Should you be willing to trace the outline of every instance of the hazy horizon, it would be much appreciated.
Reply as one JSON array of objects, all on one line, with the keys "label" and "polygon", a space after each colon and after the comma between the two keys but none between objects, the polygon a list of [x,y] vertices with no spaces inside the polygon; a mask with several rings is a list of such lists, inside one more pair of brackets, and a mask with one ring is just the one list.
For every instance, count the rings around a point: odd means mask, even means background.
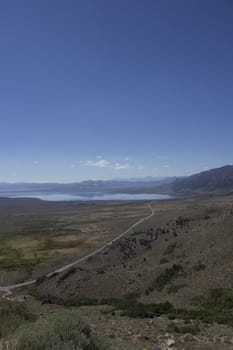
[{"label": "hazy horizon", "polygon": [[155,181],[163,179],[177,177],[181,177],[179,176],[163,176],[165,177],[160,176],[158,177],[146,176],[144,177],[140,177],[134,178],[130,177],[120,178],[114,178],[110,179],[106,178],[107,179],[102,179],[98,178],[94,179],[89,178],[84,180],[79,181],[65,182],[55,182],[57,181],[43,182],[38,181],[36,182],[26,181],[14,182],[10,182],[0,181],[0,184],[31,184],[29,183],[36,184],[47,184],[45,183],[52,184],[69,184],[82,182],[95,181],[135,181],[138,179],[139,181],[145,179],[151,178],[151,181],[155,180]]}]

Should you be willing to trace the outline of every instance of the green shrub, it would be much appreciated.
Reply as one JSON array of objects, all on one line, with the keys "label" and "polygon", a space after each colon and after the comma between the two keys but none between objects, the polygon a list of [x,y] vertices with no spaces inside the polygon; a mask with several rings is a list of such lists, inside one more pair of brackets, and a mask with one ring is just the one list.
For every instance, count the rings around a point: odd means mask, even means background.
[{"label": "green shrub", "polygon": [[134,304],[128,305],[125,308],[119,306],[122,311],[121,315],[136,318],[152,318],[155,316],[157,316],[165,314],[169,314],[169,313],[174,311],[173,306],[168,302],[156,304],[144,304],[135,302]]},{"label": "green shrub", "polygon": [[165,250],[164,253],[164,255],[169,255],[173,254],[176,248],[178,248],[178,246],[177,242],[175,242],[170,244],[169,244]]},{"label": "green shrub", "polygon": [[197,264],[193,266],[193,270],[197,272],[204,270],[206,268],[205,264],[201,263],[201,261],[197,261],[199,262]]},{"label": "green shrub", "polygon": [[0,310],[0,338],[7,335],[11,333],[21,325],[24,323],[31,322],[36,320],[36,317],[26,309],[25,305],[20,304],[15,306],[10,305],[5,307]]},{"label": "green shrub", "polygon": [[196,304],[201,305],[203,308],[223,312],[223,311],[228,312],[232,309],[233,311],[233,290],[229,289],[220,288],[216,289],[213,289],[209,290],[207,294],[203,296],[196,298]]},{"label": "green shrub", "polygon": [[26,287],[28,294],[34,297],[35,299],[40,301],[44,299],[44,296],[38,288],[32,287]]},{"label": "green shrub", "polygon": [[[139,295],[135,294],[130,294],[121,299],[113,298],[105,298],[100,300],[93,298],[80,298],[64,299],[52,296],[43,297],[42,303],[52,303],[62,305],[66,307],[77,307],[87,305],[109,305],[113,308],[108,312],[114,312],[117,310],[121,310],[121,315],[125,316],[142,318],[149,317],[153,317],[157,315],[167,315],[171,320],[176,318],[186,320],[197,320],[209,323],[215,322],[221,324],[225,324],[233,327],[233,291],[226,289],[215,289],[209,291],[205,297],[196,298],[196,309],[183,309],[185,308],[176,309],[168,302],[157,304],[142,304],[137,301]],[[185,285],[171,286],[168,291],[173,292],[180,288],[185,287]],[[182,271],[182,269],[176,267],[175,270]]]},{"label": "green shrub", "polygon": [[81,320],[79,312],[70,310],[68,311],[62,312],[52,315],[46,319],[41,319],[30,325],[20,327],[12,337],[8,340],[3,341],[2,348],[4,350],[8,349],[15,350],[106,350],[111,348],[103,343],[103,342],[96,338],[92,333],[89,327]]}]

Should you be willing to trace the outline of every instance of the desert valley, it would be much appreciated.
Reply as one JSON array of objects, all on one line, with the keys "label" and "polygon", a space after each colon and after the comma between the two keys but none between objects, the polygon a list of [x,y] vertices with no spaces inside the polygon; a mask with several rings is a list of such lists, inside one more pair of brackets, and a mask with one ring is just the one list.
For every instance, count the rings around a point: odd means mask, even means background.
[{"label": "desert valley", "polygon": [[[0,262],[1,284],[1,345],[4,350],[17,339],[17,349],[30,349],[30,342],[23,330],[31,327],[32,336],[43,320],[52,326],[51,332],[55,332],[54,317],[72,318],[77,311],[89,327],[90,337],[96,337],[100,343],[94,345],[93,349],[170,349],[231,349],[233,345],[233,265],[232,254],[233,204],[232,181],[233,167],[224,167],[179,180],[179,193],[169,199],[128,201],[50,202],[36,199],[2,198],[0,202],[1,210],[1,258]],[[46,339],[47,348],[57,349],[52,340]],[[65,328],[60,336],[68,341]],[[27,285],[20,286],[24,281],[33,281]],[[187,182],[190,188],[188,193]]]},{"label": "desert valley", "polygon": [[0,8],[0,350],[233,350],[233,51],[233,0],[1,0]]}]

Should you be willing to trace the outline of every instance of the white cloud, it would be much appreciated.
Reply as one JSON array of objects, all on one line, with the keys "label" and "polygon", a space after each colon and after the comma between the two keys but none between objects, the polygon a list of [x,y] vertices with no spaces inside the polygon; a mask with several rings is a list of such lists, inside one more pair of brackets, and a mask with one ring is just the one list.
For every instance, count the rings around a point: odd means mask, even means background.
[{"label": "white cloud", "polygon": [[35,160],[34,159],[33,164],[37,165],[38,163],[39,165],[39,161]]},{"label": "white cloud", "polygon": [[162,168],[169,168],[171,167],[167,164],[162,166],[164,167]]},{"label": "white cloud", "polygon": [[122,164],[118,163],[114,163],[112,167],[117,170],[127,169],[134,168],[128,163]]},{"label": "white cloud", "polygon": [[130,169],[143,170],[145,166],[141,165],[137,165],[139,166],[133,165],[132,165],[128,162],[116,162],[114,163],[102,158],[103,157],[99,156],[94,160],[89,160],[83,163],[85,166],[89,166],[103,168],[110,168],[116,170],[126,170]]},{"label": "white cloud", "polygon": [[111,164],[110,162],[104,159],[103,159],[96,161],[89,160],[84,164],[87,166],[92,166],[101,168],[105,168],[110,166]]}]

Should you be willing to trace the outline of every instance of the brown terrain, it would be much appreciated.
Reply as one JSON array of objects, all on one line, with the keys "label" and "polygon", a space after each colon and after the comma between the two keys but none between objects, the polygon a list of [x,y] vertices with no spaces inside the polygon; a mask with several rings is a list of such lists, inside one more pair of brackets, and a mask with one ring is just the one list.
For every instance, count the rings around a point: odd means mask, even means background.
[{"label": "brown terrain", "polygon": [[[114,349],[121,349],[122,344],[126,349],[208,349],[221,350],[233,349],[233,261],[232,257],[233,245],[233,196],[206,196],[186,199],[178,199],[151,201],[151,205],[155,210],[155,215],[150,219],[133,230],[121,239],[108,246],[101,252],[81,263],[63,272],[46,278],[44,274],[49,272],[49,267],[41,263],[52,261],[54,267],[71,260],[77,255],[81,256],[108,241],[142,217],[149,214],[145,202],[127,202],[121,203],[109,202],[98,204],[58,203],[51,205],[36,200],[30,216],[36,211],[44,221],[47,216],[58,222],[66,222],[66,228],[49,230],[52,242],[68,242],[73,245],[60,250],[56,246],[57,258],[53,260],[48,244],[46,246],[47,256],[42,249],[40,265],[31,273],[38,277],[36,284],[32,287],[14,291],[12,295],[2,297],[9,303],[25,303],[29,309],[43,317],[65,308],[79,308],[95,334],[102,335],[108,338]],[[12,234],[5,243],[13,249],[13,243],[21,248],[26,260],[28,246],[18,232],[14,240]],[[14,216],[20,223],[24,211],[23,207],[15,212]],[[83,240],[82,245],[79,236],[75,236],[74,229],[80,229]],[[11,205],[5,211],[5,215],[11,215]],[[14,267],[1,270],[12,273]],[[67,249],[71,249],[67,259]],[[33,247],[34,234],[30,247]]]},{"label": "brown terrain", "polygon": [[101,246],[112,239],[122,231],[126,229],[137,220],[147,214],[148,210],[143,202],[134,202],[136,203],[123,202],[49,202],[33,199],[0,199],[0,277],[1,285],[16,283],[23,280],[37,277],[54,269],[72,261]]}]

